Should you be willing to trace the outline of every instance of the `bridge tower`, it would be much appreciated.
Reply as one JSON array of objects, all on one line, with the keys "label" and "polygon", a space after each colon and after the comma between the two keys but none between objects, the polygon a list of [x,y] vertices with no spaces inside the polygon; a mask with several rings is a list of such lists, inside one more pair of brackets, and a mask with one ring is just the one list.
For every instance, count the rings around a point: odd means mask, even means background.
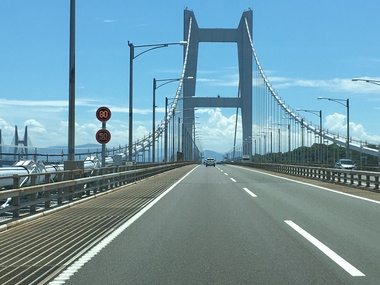
[{"label": "bridge tower", "polygon": [[19,152],[19,145],[21,144],[25,147],[21,147],[21,150],[24,155],[28,158],[28,142],[27,138],[28,138],[27,126],[25,126],[24,138],[22,139],[23,140],[19,139],[18,130],[17,126],[15,126],[15,136],[14,153],[14,157],[15,159],[17,155]]},{"label": "bridge tower", "polygon": [[[252,71],[253,60],[252,49],[249,37],[249,31],[252,31],[252,11],[250,10],[243,13],[239,24],[236,29],[221,29],[199,28],[193,12],[189,10],[184,10],[184,40],[188,42],[188,50],[186,71],[184,77],[194,77],[194,80],[185,80],[183,84],[183,120],[182,135],[183,149],[191,149],[187,142],[192,141],[195,139],[190,128],[194,122],[194,111],[196,107],[209,107],[240,108],[242,117],[242,134],[243,148],[243,155],[247,156],[251,161],[252,153]],[[237,43],[239,72],[239,77],[238,96],[232,97],[195,97],[198,53],[199,42]],[[185,159],[192,159],[191,152],[190,156],[185,153]]]}]

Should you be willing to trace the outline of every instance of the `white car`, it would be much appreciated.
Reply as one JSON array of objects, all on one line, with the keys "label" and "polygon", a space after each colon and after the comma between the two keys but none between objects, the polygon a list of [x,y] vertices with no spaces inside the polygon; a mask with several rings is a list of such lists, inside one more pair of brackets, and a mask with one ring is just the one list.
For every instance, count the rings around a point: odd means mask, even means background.
[{"label": "white car", "polygon": [[207,158],[205,161],[206,168],[208,166],[214,166],[215,168],[215,159],[213,158]]},{"label": "white car", "polygon": [[338,159],[336,162],[334,167],[339,169],[343,169],[354,170],[356,169],[356,164],[350,159]]}]

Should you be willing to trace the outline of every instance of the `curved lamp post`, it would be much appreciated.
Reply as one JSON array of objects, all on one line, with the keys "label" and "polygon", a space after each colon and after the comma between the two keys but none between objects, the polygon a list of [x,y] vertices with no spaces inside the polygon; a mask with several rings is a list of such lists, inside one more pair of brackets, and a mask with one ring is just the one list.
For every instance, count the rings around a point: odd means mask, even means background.
[{"label": "curved lamp post", "polygon": [[322,149],[323,140],[322,127],[322,110],[317,111],[317,110],[298,109],[297,109],[297,111],[301,111],[311,113],[319,117],[320,120],[319,124],[320,134],[319,132],[320,138],[320,148],[319,146],[320,152],[320,158],[321,162],[323,162]]},{"label": "curved lamp post", "polygon": [[380,87],[380,80],[367,79],[363,78],[353,78],[352,81],[361,81],[374,84],[377,85],[379,85]]},{"label": "curved lamp post", "polygon": [[75,0],[70,0],[70,37],[69,60],[69,104],[68,125],[68,161],[75,161]]},{"label": "curved lamp post", "polygon": [[[130,50],[130,58],[129,63],[130,63],[129,86],[129,152],[128,157],[129,161],[132,161],[132,148],[133,138],[132,140],[133,132],[133,60],[137,58],[139,56],[152,50],[154,50],[160,48],[168,47],[170,45],[187,45],[187,42],[185,41],[176,42],[172,43],[166,43],[152,44],[140,45],[136,46],[132,43],[128,41],[128,43]],[[136,55],[135,54],[134,50],[136,49],[134,48],[146,48],[145,50]]]},{"label": "curved lamp post", "polygon": [[[152,149],[153,147],[152,156],[152,161],[154,164],[155,160],[155,138],[154,140],[155,132],[155,117],[156,99],[156,90],[161,87],[167,84],[175,82],[186,79],[193,79],[193,77],[189,76],[191,77],[185,77],[169,79],[157,79],[153,78],[153,111],[152,128],[153,140]],[[165,101],[165,133],[167,133],[167,112],[168,98],[166,98]],[[165,135],[165,148],[166,152],[164,156],[165,156],[165,162],[167,162],[167,135]],[[157,82],[165,82],[161,84],[157,86]]]},{"label": "curved lamp post", "polygon": [[[318,99],[323,99],[331,101],[333,101],[342,105],[346,107],[347,113],[347,120],[346,143],[346,158],[349,158],[349,99],[340,99],[332,98],[318,97]],[[346,103],[343,103],[344,102]]]},{"label": "curved lamp post", "polygon": [[[288,124],[282,124],[278,123],[273,125],[284,126],[286,126],[288,131],[288,158],[290,162],[291,160],[291,134],[290,125],[291,127],[290,123]],[[280,132],[279,133],[280,135]],[[280,142],[280,139],[279,140]],[[279,149],[280,151],[280,148]]]}]

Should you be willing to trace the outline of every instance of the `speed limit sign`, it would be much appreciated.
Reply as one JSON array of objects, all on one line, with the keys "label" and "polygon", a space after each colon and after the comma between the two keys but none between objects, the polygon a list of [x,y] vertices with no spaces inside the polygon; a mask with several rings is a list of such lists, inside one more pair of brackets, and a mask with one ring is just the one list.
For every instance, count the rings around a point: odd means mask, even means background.
[{"label": "speed limit sign", "polygon": [[101,129],[97,131],[96,136],[96,140],[101,144],[106,144],[110,141],[111,137],[111,135],[109,131],[105,129]]},{"label": "speed limit sign", "polygon": [[104,122],[108,121],[109,120],[111,116],[111,112],[109,108],[104,106],[99,108],[98,108],[96,112],[96,116],[99,121]]}]

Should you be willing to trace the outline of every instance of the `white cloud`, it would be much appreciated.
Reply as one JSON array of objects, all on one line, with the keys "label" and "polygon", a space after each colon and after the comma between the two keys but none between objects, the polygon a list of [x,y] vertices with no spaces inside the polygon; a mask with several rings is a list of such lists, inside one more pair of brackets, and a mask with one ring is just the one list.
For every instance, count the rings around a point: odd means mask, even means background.
[{"label": "white cloud", "polygon": [[[342,114],[334,113],[334,114],[326,116],[325,120],[324,129],[328,130],[329,132],[343,134],[346,136],[347,128],[346,116]],[[354,122],[350,122],[350,139],[357,141],[372,143],[377,144],[380,140],[380,135],[369,135],[362,124],[358,124]]]},{"label": "white cloud", "polygon": [[[313,79],[291,78],[275,76],[268,76],[268,79],[271,83],[276,89],[287,88],[301,87],[306,88],[313,88],[331,92],[343,92],[357,94],[379,94],[379,87],[374,84],[370,84],[365,82],[358,82],[354,81],[350,78],[336,78],[323,80]],[[237,87],[239,82],[239,76],[237,72],[236,74],[228,75],[223,77],[213,78],[208,78],[204,77],[200,78],[197,78],[197,82],[200,83],[206,84],[209,86],[216,86]],[[375,80],[380,80],[380,78],[371,78]],[[253,84],[257,84],[255,80],[253,80]],[[362,77],[365,79],[368,77]]]},{"label": "white cloud", "polygon": [[230,75],[226,75],[221,77],[215,78],[208,78],[204,77],[200,78],[197,78],[197,83],[201,83],[206,84],[209,86],[218,86],[233,87],[237,87],[239,83],[239,75],[237,74],[234,74]]},{"label": "white cloud", "polygon": [[[233,145],[234,138],[235,132],[235,128],[236,116],[232,115],[228,117],[223,114],[221,109],[217,108],[215,109],[201,109],[197,111],[197,115],[201,115],[200,125],[196,125],[196,129],[200,131],[202,138],[200,142],[203,146],[205,150],[211,150],[223,153],[229,150]],[[239,122],[241,121],[239,116],[238,124],[237,137],[237,141],[241,140],[241,126]]]},{"label": "white cloud", "polygon": [[104,22],[102,23],[112,23],[117,22],[117,20],[107,19],[106,19],[102,21]]},{"label": "white cloud", "polygon": [[347,126],[345,123],[346,116],[341,114],[335,113],[334,114],[326,116],[324,126],[323,128],[333,132],[340,133],[345,133],[346,128]]},{"label": "white cloud", "polygon": [[275,85],[276,89],[294,87],[300,87],[317,88],[331,92],[335,92],[361,93],[379,93],[379,86],[374,85],[363,82],[356,82],[351,79],[346,79],[338,78],[323,80],[297,79],[292,78],[276,77],[270,77],[269,79],[271,83],[280,82]]},{"label": "white cloud", "polygon": [[[34,107],[38,106],[43,107],[68,107],[68,101],[66,100],[12,100],[4,99],[0,98],[0,105],[3,106],[18,106],[16,107],[23,106]],[[75,101],[75,105],[78,106],[94,106],[94,102],[96,102],[96,101],[89,99],[76,99]]]},{"label": "white cloud", "polygon": [[149,130],[144,126],[138,126],[134,132],[134,135],[136,139],[141,139],[149,135],[150,129]]},{"label": "white cloud", "polygon": [[48,134],[48,132],[43,124],[39,123],[38,121],[33,119],[28,119],[30,120],[25,121],[25,126],[29,127],[28,128],[28,132],[30,132],[34,134],[34,136],[39,136],[37,137],[49,135]]}]

